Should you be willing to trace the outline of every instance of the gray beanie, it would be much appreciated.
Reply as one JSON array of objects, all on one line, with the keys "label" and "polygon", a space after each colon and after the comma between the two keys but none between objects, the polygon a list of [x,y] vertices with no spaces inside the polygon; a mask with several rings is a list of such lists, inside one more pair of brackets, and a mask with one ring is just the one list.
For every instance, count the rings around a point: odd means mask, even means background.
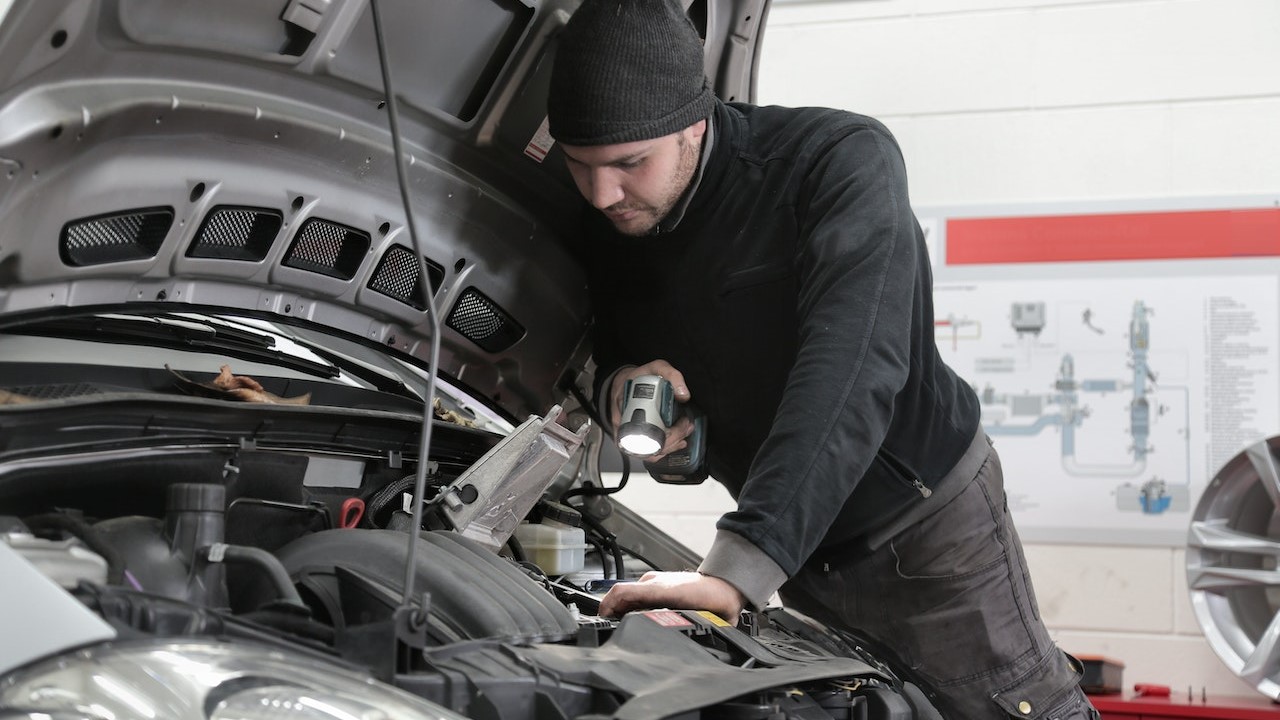
[{"label": "gray beanie", "polygon": [[592,146],[647,140],[675,133],[711,115],[714,99],[704,71],[702,40],[677,0],[584,0],[559,36],[548,99],[549,132],[557,141],[571,145]]}]

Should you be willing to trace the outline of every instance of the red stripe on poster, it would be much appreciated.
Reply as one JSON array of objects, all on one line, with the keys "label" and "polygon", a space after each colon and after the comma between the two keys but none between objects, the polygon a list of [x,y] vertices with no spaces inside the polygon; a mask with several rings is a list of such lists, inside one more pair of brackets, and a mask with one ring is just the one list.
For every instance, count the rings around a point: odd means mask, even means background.
[{"label": "red stripe on poster", "polygon": [[947,265],[1103,261],[1280,256],[1280,209],[1257,209],[1027,217],[951,219],[946,224],[946,261]]}]

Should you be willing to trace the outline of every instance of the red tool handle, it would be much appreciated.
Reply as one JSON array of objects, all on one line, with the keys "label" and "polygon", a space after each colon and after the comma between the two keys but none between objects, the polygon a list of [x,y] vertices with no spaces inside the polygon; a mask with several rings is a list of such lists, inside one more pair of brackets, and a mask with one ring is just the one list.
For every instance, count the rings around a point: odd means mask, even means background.
[{"label": "red tool handle", "polygon": [[365,504],[363,500],[359,498],[348,498],[342,502],[339,519],[339,527],[345,529],[356,528],[362,518],[365,511]]}]

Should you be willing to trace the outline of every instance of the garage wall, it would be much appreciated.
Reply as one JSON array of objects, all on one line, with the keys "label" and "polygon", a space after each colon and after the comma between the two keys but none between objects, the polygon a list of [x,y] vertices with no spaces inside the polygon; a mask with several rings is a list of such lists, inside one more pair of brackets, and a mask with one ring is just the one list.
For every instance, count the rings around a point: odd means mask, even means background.
[{"label": "garage wall", "polygon": [[[871,115],[885,122],[901,142],[909,169],[913,204],[920,207],[1145,201],[1269,195],[1280,191],[1280,3],[1268,0],[834,0],[805,2],[773,0],[762,61],[758,101],[764,104],[835,106]],[[1184,692],[1235,695],[1254,693],[1211,652],[1190,609],[1182,549],[1029,543],[1027,548],[1042,611],[1062,648],[1072,652],[1106,654],[1126,662],[1125,682],[1157,682]],[[710,545],[715,518],[732,503],[720,487],[665,488],[644,480],[632,484],[623,497],[702,553]]]}]

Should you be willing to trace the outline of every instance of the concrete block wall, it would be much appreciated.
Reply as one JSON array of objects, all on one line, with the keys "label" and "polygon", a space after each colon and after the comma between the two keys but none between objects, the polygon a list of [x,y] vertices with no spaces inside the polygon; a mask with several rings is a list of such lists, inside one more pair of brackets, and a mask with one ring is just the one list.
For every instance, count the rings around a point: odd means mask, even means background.
[{"label": "concrete block wall", "polygon": [[[899,139],[907,159],[913,204],[920,207],[1078,201],[1110,201],[1274,194],[1280,187],[1280,2],[1265,0],[775,0],[766,29],[758,98],[761,104],[838,106],[880,118]],[[1125,682],[1164,682],[1180,693],[1236,695],[1253,694],[1210,650],[1191,611],[1185,580],[1185,552],[1180,548],[1029,544],[1027,551],[1043,615],[1061,646],[1074,653],[1101,653],[1126,662]],[[623,496],[699,552],[710,546],[715,518],[732,503],[720,488],[667,488],[639,478]]]}]

